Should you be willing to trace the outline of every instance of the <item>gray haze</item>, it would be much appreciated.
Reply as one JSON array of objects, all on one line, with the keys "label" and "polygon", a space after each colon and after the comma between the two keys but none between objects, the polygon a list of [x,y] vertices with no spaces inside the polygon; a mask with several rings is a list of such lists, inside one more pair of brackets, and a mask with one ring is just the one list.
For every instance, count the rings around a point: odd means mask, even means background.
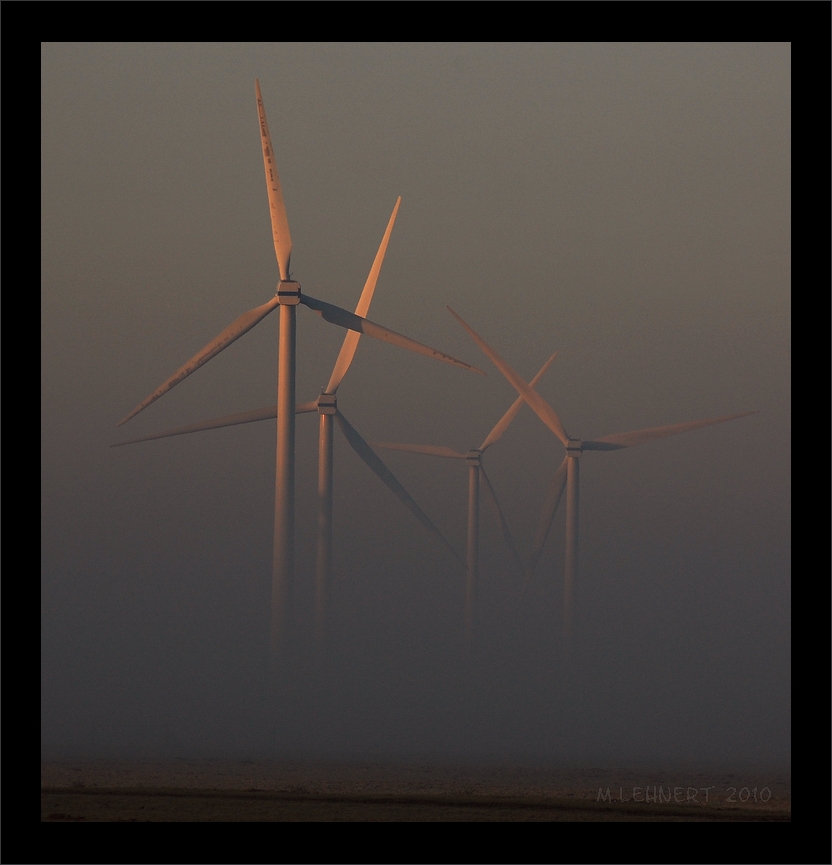
[{"label": "gray haze", "polygon": [[[418,755],[568,761],[687,760],[786,763],[790,744],[790,46],[785,43],[310,44],[256,43],[44,43],[42,53],[43,553],[42,747],[50,753]],[[297,673],[277,711],[270,708],[266,675],[274,493],[273,421],[112,449],[111,442],[276,402],[277,315],[273,315],[119,431],[115,423],[239,314],[270,299],[277,280],[255,107],[254,77],[261,81],[291,226],[293,276],[315,297],[353,309],[397,195],[403,200],[369,318],[486,369],[487,379],[363,338],[338,403],[364,438],[469,447],[480,443],[516,394],[444,308],[449,303],[527,379],[556,348],[561,353],[539,387],[572,436],[590,437],[758,409],[761,414],[623,451],[584,455],[581,474],[581,574],[576,590],[576,651],[569,667],[562,656],[563,501],[526,606],[518,606],[517,579],[488,509],[482,511],[481,642],[473,669],[462,664],[463,573],[335,433],[335,654],[327,674],[309,663],[314,546],[317,416],[299,416],[297,426]],[[528,552],[542,500],[564,449],[526,406],[484,461],[522,551]],[[464,463],[382,451],[384,460],[464,556],[467,488]],[[344,334],[302,307],[298,314],[298,400],[314,399],[328,378]]]}]

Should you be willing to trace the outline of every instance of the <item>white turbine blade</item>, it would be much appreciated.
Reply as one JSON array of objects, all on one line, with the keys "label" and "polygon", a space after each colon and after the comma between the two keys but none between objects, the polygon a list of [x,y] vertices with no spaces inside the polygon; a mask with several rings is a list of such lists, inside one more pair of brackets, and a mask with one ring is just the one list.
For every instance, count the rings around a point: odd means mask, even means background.
[{"label": "white turbine blade", "polygon": [[466,454],[452,450],[453,449],[443,446],[437,446],[380,442],[370,442],[371,447],[412,452],[447,458],[466,459]]},{"label": "white turbine blade", "polygon": [[287,216],[273,149],[271,141],[258,79],[256,81],[256,95],[265,173],[269,201],[271,225],[275,249],[281,280],[289,280],[289,265],[292,247]]},{"label": "white turbine blade", "polygon": [[[519,396],[505,414],[491,431],[478,450],[484,451],[494,443],[502,436],[519,412],[522,407],[525,403],[524,397]],[[540,380],[559,352],[554,352],[528,385],[534,388]]]},{"label": "white turbine blade", "polygon": [[485,471],[484,467],[480,464],[480,473],[483,481],[487,499],[491,504],[501,528],[504,540],[510,551],[514,559],[521,577],[524,575],[524,569],[522,561],[512,538],[508,525],[498,501],[492,485]]},{"label": "white turbine blade", "polygon": [[757,411],[752,411],[732,415],[653,428],[606,436],[596,440],[582,442],[583,450],[615,450],[650,442],[657,439],[682,433],[703,427],[720,423],[757,413]]},{"label": "white turbine blade", "polygon": [[301,294],[300,302],[319,314],[327,321],[349,330],[355,331],[429,357],[484,375],[487,374],[480,369],[363,318],[334,305],[318,300],[306,294]]},{"label": "white turbine blade", "polygon": [[405,505],[424,526],[441,541],[463,568],[465,564],[451,545],[367,443],[347,420],[341,412],[337,409],[335,416],[342,432],[350,445],[360,457],[381,480]]},{"label": "white turbine blade", "polygon": [[[355,314],[364,318],[369,310],[386,251],[402,197],[398,197],[377,253],[355,310]],[[356,351],[361,334],[351,330],[346,335],[336,362],[328,385],[325,392],[334,395],[350,366]]]},{"label": "white turbine blade", "polygon": [[568,441],[568,437],[557,415],[548,403],[544,400],[459,316],[448,306],[449,311],[462,325],[517,391],[523,396],[530,406],[540,418],[560,440],[565,446]]},{"label": "white turbine blade", "polygon": [[524,587],[524,596],[533,575],[543,549],[566,484],[567,476],[567,463],[568,457],[564,457],[549,486],[533,542],[533,549]]},{"label": "white turbine blade", "polygon": [[[245,424],[276,418],[277,414],[277,405],[239,413],[228,415],[154,434],[127,441],[115,443],[109,447],[116,447],[141,442],[219,428]],[[317,411],[318,406],[317,401],[296,405],[295,414]]]},{"label": "white turbine blade", "polygon": [[276,296],[265,304],[243,314],[178,370],[130,413],[116,425],[121,426],[172,388],[257,324],[279,304]]}]

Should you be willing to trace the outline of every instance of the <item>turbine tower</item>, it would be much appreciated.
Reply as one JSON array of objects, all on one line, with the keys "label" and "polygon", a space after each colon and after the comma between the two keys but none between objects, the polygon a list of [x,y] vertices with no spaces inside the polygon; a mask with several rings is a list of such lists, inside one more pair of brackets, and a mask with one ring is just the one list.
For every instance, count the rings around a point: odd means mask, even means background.
[{"label": "turbine tower", "polygon": [[[352,362],[361,334],[348,330],[336,361],[328,384],[316,400],[296,405],[295,414],[317,411],[319,415],[319,455],[315,598],[315,643],[322,650],[325,638],[331,579],[332,545],[333,441],[333,419],[357,454],[428,530],[463,564],[457,553],[429,518],[346,418],[337,406],[336,393]],[[272,419],[277,416],[277,405],[220,417],[114,444],[115,447],[196,432]],[[356,315],[366,314],[371,303],[401,199],[395,205],[355,311]],[[518,407],[525,401],[519,397]]]},{"label": "turbine tower", "polygon": [[300,284],[292,279],[289,267],[292,245],[287,216],[259,85],[256,80],[256,96],[273,239],[280,277],[274,297],[266,303],[242,315],[178,370],[126,416],[117,426],[124,424],[257,324],[278,306],[280,307],[278,365],[276,481],[270,642],[273,660],[277,662],[286,641],[291,620],[289,609],[294,569],[294,475],[296,306],[302,303],[331,323],[467,369],[483,373],[474,367],[338,307],[302,293]]},{"label": "turbine tower", "polygon": [[[487,499],[493,508],[506,543],[522,576],[524,572],[522,561],[515,545],[503,513],[482,461],[483,454],[489,447],[501,438],[519,412],[525,402],[524,396],[519,396],[493,428],[480,446],[463,453],[446,446],[439,446],[382,442],[371,442],[372,447],[418,453],[442,458],[465,459],[468,465],[468,502],[467,521],[466,594],[464,622],[467,651],[472,651],[476,622],[476,598],[479,582],[479,514],[480,486],[484,487]],[[534,389],[557,355],[556,351],[546,362],[528,385]]]},{"label": "turbine tower", "polygon": [[535,538],[533,557],[526,578],[531,578],[565,486],[567,491],[565,568],[564,579],[564,643],[568,647],[571,642],[574,586],[578,575],[579,525],[578,514],[579,492],[579,461],[584,451],[609,451],[621,449],[758,413],[753,411],[612,435],[589,441],[569,437],[557,415],[548,403],[531,387],[458,315],[448,306],[451,312],[505,377],[527,402],[565,447],[566,454],[550,485]]}]

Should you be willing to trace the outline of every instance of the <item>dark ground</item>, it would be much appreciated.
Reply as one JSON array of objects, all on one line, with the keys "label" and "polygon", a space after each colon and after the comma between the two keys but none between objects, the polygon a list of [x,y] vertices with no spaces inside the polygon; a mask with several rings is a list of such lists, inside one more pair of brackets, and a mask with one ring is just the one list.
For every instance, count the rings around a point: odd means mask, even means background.
[{"label": "dark ground", "polygon": [[790,777],[787,772],[749,772],[744,774],[660,769],[645,770],[552,768],[355,762],[216,760],[45,760],[42,762],[42,822],[363,822],[410,821],[567,822],[608,821],[707,822],[787,822],[791,820]]}]

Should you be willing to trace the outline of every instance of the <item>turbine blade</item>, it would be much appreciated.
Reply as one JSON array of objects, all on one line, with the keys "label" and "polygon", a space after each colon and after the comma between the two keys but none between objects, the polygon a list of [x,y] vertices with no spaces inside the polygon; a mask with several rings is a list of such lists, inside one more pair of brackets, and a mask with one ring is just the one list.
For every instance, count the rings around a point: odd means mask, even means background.
[{"label": "turbine blade", "polygon": [[259,84],[259,80],[256,80],[256,95],[266,181],[269,203],[271,224],[274,244],[281,280],[289,280],[289,265],[292,247],[287,216],[278,173]]},{"label": "turbine blade", "polygon": [[350,445],[359,456],[382,481],[405,505],[414,515],[453,555],[456,560],[464,567],[464,562],[447,540],[367,443],[347,420],[341,412],[337,409],[335,416],[341,430]]},{"label": "turbine blade", "polygon": [[[213,429],[245,424],[276,418],[277,412],[277,405],[239,413],[228,415],[154,434],[127,441],[113,444],[109,447],[117,447],[130,444]],[[312,402],[296,405],[295,414],[317,411],[317,400]]]},{"label": "turbine blade", "polygon": [[530,406],[540,418],[560,440],[565,446],[568,441],[568,437],[557,415],[548,403],[544,400],[459,316],[448,306],[449,311],[462,325],[517,391],[523,396]]},{"label": "turbine blade", "polygon": [[130,444],[218,428],[255,422],[276,417],[276,405],[240,413],[228,415],[158,433],[145,436],[127,441],[115,443],[110,447],[117,447]]},{"label": "turbine blade", "polygon": [[[295,410],[295,414],[314,412],[318,410],[318,400],[314,400],[306,403],[300,404],[296,404]],[[275,413],[277,407],[274,407]]]},{"label": "turbine blade", "polygon": [[412,452],[447,458],[466,459],[466,454],[452,450],[453,449],[443,446],[437,446],[410,444],[405,444],[382,442],[370,442],[371,447]]},{"label": "turbine blade", "polygon": [[[517,415],[524,404],[526,400],[521,396],[518,397],[509,409],[491,431],[479,449],[480,451],[484,451],[494,443],[499,440]],[[534,388],[540,380],[559,352],[554,352],[528,385]]]},{"label": "turbine blade", "polygon": [[544,546],[565,487],[567,478],[567,463],[568,457],[564,457],[549,486],[533,542],[533,549],[527,573],[523,591],[524,597],[535,570]]},{"label": "turbine blade", "polygon": [[[401,200],[400,195],[397,200],[372,266],[355,310],[355,314],[361,317],[365,317],[369,309],[386,252]],[[360,337],[360,333],[350,330],[346,335],[336,362],[328,385],[325,392],[334,395],[350,366],[355,354]]]},{"label": "turbine blade", "polygon": [[480,464],[480,472],[486,493],[486,497],[491,504],[501,528],[504,540],[510,551],[514,559],[521,577],[524,577],[524,567],[520,556],[515,545],[509,529],[508,525],[498,501],[492,485],[483,466]]},{"label": "turbine blade", "polygon": [[265,304],[243,314],[178,370],[130,413],[116,425],[121,426],[172,388],[257,324],[279,304],[276,296]]},{"label": "turbine blade", "polygon": [[653,428],[611,435],[592,441],[582,442],[583,450],[615,450],[650,442],[657,439],[682,433],[703,427],[720,423],[757,413],[759,411],[752,411],[732,415]]},{"label": "turbine blade", "polygon": [[429,357],[484,375],[482,370],[409,338],[331,304],[316,299],[306,294],[301,294],[300,302],[319,314],[327,321],[349,330],[355,331]]}]

